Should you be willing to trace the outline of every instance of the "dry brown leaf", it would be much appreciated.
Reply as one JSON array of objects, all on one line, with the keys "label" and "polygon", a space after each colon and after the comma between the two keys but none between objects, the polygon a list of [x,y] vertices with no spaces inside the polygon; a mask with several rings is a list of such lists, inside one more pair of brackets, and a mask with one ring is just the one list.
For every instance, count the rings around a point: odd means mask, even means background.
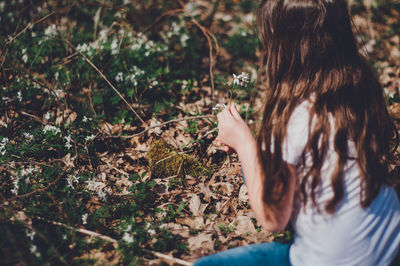
[{"label": "dry brown leaf", "polygon": [[247,187],[244,183],[240,188],[239,192],[239,196],[238,197],[240,201],[244,202],[248,202],[249,198],[248,200],[248,196],[247,192],[248,193]]},{"label": "dry brown leaf", "polygon": [[208,202],[210,202],[211,197],[214,197],[215,199],[214,193],[206,186],[204,182],[200,183],[199,182],[198,186],[200,190],[199,193],[203,193],[204,194],[204,198],[203,199]]},{"label": "dry brown leaf", "polygon": [[195,217],[203,214],[208,204],[202,204],[200,198],[197,194],[190,194],[191,198],[189,201],[189,208],[192,213]]},{"label": "dry brown leaf", "polygon": [[190,247],[188,248],[194,252],[198,252],[202,254],[202,255],[207,254],[211,251],[215,250],[214,249],[214,242],[212,238],[212,234],[203,232],[195,236],[188,239],[189,246]]},{"label": "dry brown leaf", "polygon": [[233,184],[225,182],[219,182],[212,185],[213,188],[219,188],[224,195],[231,195],[234,190],[234,188]]},{"label": "dry brown leaf", "polygon": [[396,119],[400,119],[400,103],[396,103],[398,102],[394,103],[390,106],[389,107],[389,112],[392,118]]},{"label": "dry brown leaf", "polygon": [[235,234],[245,236],[249,234],[257,233],[256,232],[256,230],[252,221],[251,222],[251,218],[247,216],[239,216],[229,225],[231,226],[235,226],[236,224],[235,230]]},{"label": "dry brown leaf", "polygon": [[164,228],[170,231],[171,231],[171,233],[175,235],[179,235],[185,238],[188,238],[190,235],[190,231],[188,227],[186,226],[182,226],[181,224],[171,223],[167,223],[169,224],[164,224],[160,226],[160,228]]},{"label": "dry brown leaf", "polygon": [[203,217],[199,216],[198,216],[194,218],[187,217],[183,218],[177,218],[176,221],[178,223],[186,225],[193,229],[200,230],[198,229],[203,229],[204,227],[205,226]]},{"label": "dry brown leaf", "polygon": [[71,154],[69,152],[68,154],[64,156],[61,160],[64,164],[65,164],[66,168],[74,168],[75,166],[74,161],[76,158],[76,156],[75,156],[71,158]]}]

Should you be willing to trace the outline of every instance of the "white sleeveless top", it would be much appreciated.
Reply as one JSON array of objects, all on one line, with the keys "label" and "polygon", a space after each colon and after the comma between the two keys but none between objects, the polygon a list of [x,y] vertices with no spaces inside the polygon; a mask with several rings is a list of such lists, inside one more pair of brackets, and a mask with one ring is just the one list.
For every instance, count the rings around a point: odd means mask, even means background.
[{"label": "white sleeveless top", "polygon": [[[364,266],[389,265],[399,251],[400,243],[400,205],[396,193],[392,187],[383,186],[378,195],[367,208],[361,208],[360,203],[360,173],[354,160],[348,160],[344,173],[344,197],[333,215],[327,214],[324,210],[324,203],[333,197],[333,193],[330,183],[330,178],[335,166],[338,157],[333,148],[334,128],[331,133],[331,139],[326,160],[321,170],[321,185],[318,191],[316,189],[316,201],[320,205],[321,213],[317,212],[310,199],[305,207],[296,201],[292,221],[295,232],[294,241],[290,248],[289,255],[291,264],[295,266],[302,265],[329,266],[360,265]],[[283,159],[290,164],[297,165],[308,138],[309,109],[312,104],[304,100],[294,111],[289,121],[286,140],[283,144]],[[349,142],[349,155],[355,157],[354,143]]]}]

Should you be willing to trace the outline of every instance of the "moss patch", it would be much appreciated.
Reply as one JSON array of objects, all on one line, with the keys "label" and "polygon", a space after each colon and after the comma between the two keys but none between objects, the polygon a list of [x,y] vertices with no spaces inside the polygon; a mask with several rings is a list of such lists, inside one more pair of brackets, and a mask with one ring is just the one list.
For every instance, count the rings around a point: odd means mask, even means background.
[{"label": "moss patch", "polygon": [[150,148],[148,152],[148,158],[150,169],[153,175],[160,177],[165,177],[177,175],[182,177],[186,174],[194,177],[198,177],[203,175],[207,175],[208,173],[207,169],[205,169],[198,159],[193,156],[185,154],[181,154],[171,145],[167,143],[164,139],[160,139],[151,143]]}]

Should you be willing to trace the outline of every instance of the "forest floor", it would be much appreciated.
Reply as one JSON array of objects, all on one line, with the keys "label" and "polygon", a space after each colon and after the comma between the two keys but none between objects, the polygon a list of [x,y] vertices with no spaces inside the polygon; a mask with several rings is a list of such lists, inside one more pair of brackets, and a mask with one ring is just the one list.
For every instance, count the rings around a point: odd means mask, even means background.
[{"label": "forest floor", "polygon": [[[216,103],[227,104],[231,98],[239,104],[241,113],[253,131],[257,131],[265,88],[257,75],[258,58],[260,54],[254,20],[255,7],[253,1],[240,0],[218,1],[179,1],[167,4],[161,1],[116,1],[77,1],[63,5],[54,1],[30,5],[0,1],[1,23],[8,25],[1,29],[0,82],[1,87],[0,124],[0,222],[3,237],[0,241],[0,260],[10,264],[41,264],[45,263],[76,264],[188,264],[203,256],[234,247],[273,240],[288,241],[292,237],[289,231],[271,235],[259,226],[248,203],[247,190],[241,176],[240,165],[236,154],[227,154],[213,142],[217,134],[215,112],[212,108]],[[367,54],[378,74],[387,96],[390,115],[400,131],[400,5],[388,0],[380,6],[366,6],[356,1],[352,12],[358,40],[364,44],[362,52]],[[152,144],[161,138],[171,145],[175,151],[167,150],[165,161],[172,164],[175,172],[159,169],[156,175],[148,153]],[[232,82],[232,73],[250,72],[251,82],[247,88],[238,88],[233,92],[227,88]],[[187,174],[191,170],[179,158],[184,155],[194,156],[206,170],[208,174]],[[394,168],[400,166],[400,147],[396,150]],[[167,159],[179,155],[177,161]]]}]

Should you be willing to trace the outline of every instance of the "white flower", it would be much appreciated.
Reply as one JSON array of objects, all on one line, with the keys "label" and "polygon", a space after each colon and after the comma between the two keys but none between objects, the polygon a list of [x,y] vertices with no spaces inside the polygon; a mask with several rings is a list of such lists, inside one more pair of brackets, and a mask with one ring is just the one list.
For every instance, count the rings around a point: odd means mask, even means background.
[{"label": "white flower", "polygon": [[19,176],[12,176],[11,179],[12,179],[13,189],[11,189],[12,194],[17,195],[18,195],[19,185],[19,178],[20,180]]},{"label": "white flower", "polygon": [[97,195],[101,201],[105,202],[106,200],[107,202],[107,197],[105,196],[107,196],[106,192],[102,191],[104,190],[99,190],[97,193]]},{"label": "white flower", "polygon": [[4,137],[0,143],[0,151],[1,155],[5,155],[6,151],[5,145],[6,147],[6,145],[9,141],[9,139],[5,137]]},{"label": "white flower", "polygon": [[47,121],[48,120],[51,118],[51,113],[49,112],[47,112],[44,117]]},{"label": "white flower", "polygon": [[37,246],[32,244],[30,247],[30,252],[36,256],[37,257],[41,256],[40,255],[40,254],[37,250]]},{"label": "white flower", "polygon": [[54,126],[50,125],[46,125],[44,129],[43,130],[44,133],[51,132],[55,133],[53,134],[57,134],[61,133],[60,129]]},{"label": "white flower", "polygon": [[218,103],[211,109],[216,110],[220,110],[226,108],[226,105],[224,104],[220,104]]},{"label": "white flower", "polygon": [[23,62],[26,63],[28,62],[28,58],[27,54],[23,54],[22,59]]},{"label": "white flower", "polygon": [[88,213],[84,213],[86,214],[83,214],[81,218],[82,218],[82,224],[87,224]]},{"label": "white flower", "polygon": [[55,72],[54,77],[55,80],[58,80],[59,76],[59,72]]},{"label": "white flower", "polygon": [[65,136],[64,139],[68,142],[72,141],[71,140],[71,135],[67,135],[69,136]]},{"label": "white flower", "polygon": [[120,72],[116,75],[115,79],[117,82],[121,82],[125,79],[123,79],[123,74],[124,73]]},{"label": "white flower", "polygon": [[21,91],[18,91],[17,93],[17,97],[20,103],[21,101],[22,103],[22,98],[23,100]]},{"label": "white flower", "polygon": [[239,85],[242,86],[246,86],[249,82],[249,75],[247,73],[243,72],[239,75],[233,74],[233,78],[234,78],[233,84]]},{"label": "white flower", "polygon": [[32,231],[26,233],[27,237],[31,239],[32,240],[33,240],[36,233],[34,233],[36,232],[32,230]]},{"label": "white flower", "polygon": [[189,35],[185,33],[186,34],[182,34],[180,38],[180,41],[182,46],[186,46],[186,43],[189,38]]},{"label": "white flower", "polygon": [[241,84],[239,85],[243,86],[247,85],[249,82],[249,75],[247,73],[243,72],[242,73],[240,76],[241,78]]},{"label": "white flower", "polygon": [[119,53],[118,44],[118,40],[116,39],[114,39],[111,44],[111,55],[115,55]]},{"label": "white flower", "polygon": [[33,134],[27,133],[29,132],[25,132],[23,133],[24,137],[28,140],[28,142],[32,141],[34,137]]},{"label": "white flower", "polygon": [[37,251],[37,247],[35,245],[31,245],[30,250],[31,253],[35,253]]},{"label": "white flower", "polygon": [[85,141],[90,141],[94,140],[96,136],[93,134],[91,136],[87,136],[85,137]]},{"label": "white flower", "polygon": [[234,78],[233,84],[239,85],[240,81],[239,80],[240,76],[235,76],[237,75],[233,74],[233,78]]},{"label": "white flower", "polygon": [[79,177],[75,174],[70,174],[72,175],[68,175],[67,179],[68,187],[73,188],[74,188],[73,185],[73,183],[78,183],[79,185]]},{"label": "white flower", "polygon": [[133,236],[126,232],[123,234],[122,240],[129,244],[130,242],[131,244],[134,240]]},{"label": "white flower", "polygon": [[82,120],[82,122],[86,123],[88,120],[88,119],[85,115]]},{"label": "white flower", "polygon": [[65,145],[65,146],[68,150],[73,146],[68,142],[66,142]]},{"label": "white flower", "polygon": [[57,35],[57,31],[56,26],[57,25],[53,24],[51,25],[45,29],[45,32],[44,32],[46,36],[51,37],[53,37]]}]

